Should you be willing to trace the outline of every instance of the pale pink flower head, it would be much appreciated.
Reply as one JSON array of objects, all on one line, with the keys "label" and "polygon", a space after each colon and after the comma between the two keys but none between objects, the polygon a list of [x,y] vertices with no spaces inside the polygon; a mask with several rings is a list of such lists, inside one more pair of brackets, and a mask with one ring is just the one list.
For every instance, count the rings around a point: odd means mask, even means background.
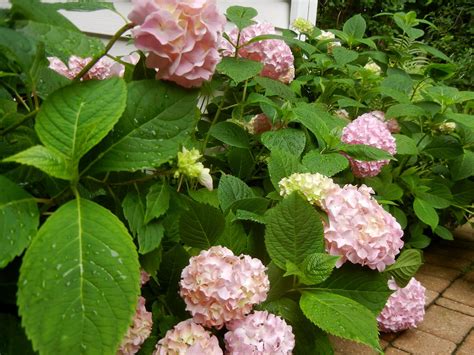
[{"label": "pale pink flower head", "polygon": [[204,329],[201,325],[195,323],[192,319],[188,319],[179,323],[172,329],[167,332],[164,338],[161,339],[157,344],[153,355],[222,355],[223,353],[219,346],[218,339],[208,331]]},{"label": "pale pink flower head", "polygon": [[329,223],[325,224],[324,233],[327,253],[341,257],[335,266],[339,267],[347,261],[381,271],[395,262],[395,257],[400,251],[404,244],[402,240],[403,231],[394,217],[383,209],[371,195],[374,191],[363,184],[360,188],[347,184],[344,188],[340,188],[327,195],[323,201],[322,206],[328,216]]},{"label": "pale pink flower head", "polygon": [[[268,39],[251,43],[240,48],[239,47],[238,56],[263,63],[264,67],[261,73],[262,76],[271,78],[285,83],[289,83],[293,80],[295,75],[294,58],[290,48],[284,41],[276,39]],[[276,34],[274,26],[268,23],[257,23],[242,30],[240,34],[239,46],[244,44],[255,37],[270,34]],[[222,39],[221,46],[223,56],[234,56],[235,52],[234,46],[226,39]],[[238,28],[234,28],[228,34],[233,44],[237,44],[237,40],[239,32]]]},{"label": "pale pink flower head", "polygon": [[373,115],[386,125],[387,129],[392,133],[399,133],[400,131],[400,127],[397,120],[395,119],[388,119],[385,117],[385,113],[381,111],[373,111],[369,113]]},{"label": "pale pink flower head", "polygon": [[379,329],[384,332],[396,332],[416,327],[420,323],[423,321],[425,310],[425,293],[426,289],[414,278],[412,278],[405,288],[400,288],[393,279],[389,280],[388,283],[390,289],[395,291],[389,298],[384,308],[377,318]]},{"label": "pale pink flower head", "polygon": [[240,320],[236,320],[229,322],[226,326],[229,331],[225,335],[226,353],[230,355],[243,355],[247,354],[260,355],[291,355],[295,344],[295,337],[292,331],[292,327],[285,322],[281,317],[271,314],[266,311],[257,311]]},{"label": "pale pink flower head", "polygon": [[215,0],[131,0],[134,6],[132,11],[129,15],[129,19],[138,25],[132,32],[136,47],[149,52],[146,63],[148,67],[157,69],[157,78],[172,81],[184,87],[198,87],[211,78],[220,59],[218,47],[225,22],[224,16],[219,13]]},{"label": "pale pink flower head", "polygon": [[[382,149],[393,155],[396,153],[396,143],[395,139],[391,134],[385,122],[381,120],[377,114],[367,113],[360,116],[343,128],[341,140],[345,143],[350,144],[362,144]],[[379,174],[383,166],[389,163],[389,160],[369,161],[361,161],[348,157],[350,162],[353,173],[357,177],[372,177]]]},{"label": "pale pink flower head", "polygon": [[136,309],[136,313],[133,319],[133,323],[128,330],[117,353],[117,354],[122,355],[132,355],[138,352],[141,346],[150,335],[152,330],[152,313],[147,311],[145,307],[145,299],[140,296],[137,305]]},{"label": "pale pink flower head", "polygon": [[[123,76],[124,68],[121,64],[103,56],[80,80],[89,80],[93,79],[102,80],[116,76],[120,77]],[[68,61],[67,65],[58,58],[56,57],[47,57],[50,63],[49,68],[66,77],[71,80],[75,78],[81,71],[93,58],[83,58],[76,56],[71,56]]]},{"label": "pale pink flower head", "polygon": [[263,133],[272,129],[272,124],[270,120],[264,113],[260,113],[252,117],[252,118],[245,126],[249,133],[254,135]]},{"label": "pale pink flower head", "polygon": [[252,310],[253,305],[261,303],[266,299],[269,288],[269,282],[265,268],[261,261],[246,255],[235,256],[230,249],[215,245],[208,250],[201,251],[199,255],[192,257],[188,266],[182,271],[180,285],[180,294],[186,304],[186,309],[192,314],[195,321],[208,327],[214,326],[220,328],[228,321],[242,318]]}]

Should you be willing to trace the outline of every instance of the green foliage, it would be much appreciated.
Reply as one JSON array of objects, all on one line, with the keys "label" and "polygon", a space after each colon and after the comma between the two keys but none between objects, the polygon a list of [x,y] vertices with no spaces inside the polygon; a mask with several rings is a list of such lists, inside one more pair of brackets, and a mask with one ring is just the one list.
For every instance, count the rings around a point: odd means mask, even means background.
[{"label": "green foliage", "polygon": [[414,249],[409,249],[402,251],[395,263],[389,266],[385,271],[388,275],[393,276],[399,287],[405,287],[413,276],[414,276],[419,268],[422,264],[422,252],[418,250]]},{"label": "green foliage", "polygon": [[[18,302],[23,324],[35,350],[42,352],[64,352],[79,353],[78,349],[94,352],[115,352],[129,325],[130,320],[135,311],[135,304],[139,291],[138,260],[134,245],[125,227],[112,213],[93,202],[81,199],[76,199],[62,206],[43,224],[26,253],[21,268],[19,283]],[[43,306],[46,300],[48,307]]]},{"label": "green foliage", "polygon": [[266,220],[265,244],[268,252],[274,263],[281,268],[285,269],[288,261],[297,265],[305,261],[308,256],[314,253],[320,253],[324,251],[323,231],[323,227],[319,216],[309,204],[301,197],[297,193],[293,193],[273,209],[269,211]]}]

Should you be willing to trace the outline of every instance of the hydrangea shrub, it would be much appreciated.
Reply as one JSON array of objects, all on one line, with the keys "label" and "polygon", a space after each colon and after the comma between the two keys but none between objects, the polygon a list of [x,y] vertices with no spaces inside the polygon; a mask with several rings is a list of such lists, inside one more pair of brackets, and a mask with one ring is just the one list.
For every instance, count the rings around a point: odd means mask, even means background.
[{"label": "hydrangea shrub", "polygon": [[[439,62],[421,62],[399,46],[401,39],[387,39],[384,43],[365,35],[365,20],[356,14],[340,29],[320,29],[300,18],[291,26],[295,31],[277,31],[272,24],[257,22],[255,9],[235,6],[220,14],[215,0],[135,0],[127,23],[105,44],[81,32],[57,11],[62,8],[86,10],[111,9],[111,3],[49,4],[36,1],[11,0],[12,8],[0,12],[0,231],[1,326],[9,331],[0,333],[0,343],[20,353],[221,354],[283,354],[332,353],[329,334],[363,343],[380,352],[378,331],[398,331],[416,326],[423,320],[425,288],[412,278],[422,262],[422,250],[434,238],[452,239],[450,228],[472,216],[472,93],[444,86],[442,72],[447,76],[452,65],[442,53],[426,46],[419,47]],[[420,33],[410,14],[394,14],[406,38]],[[124,35],[135,48],[114,58],[109,50]]]}]

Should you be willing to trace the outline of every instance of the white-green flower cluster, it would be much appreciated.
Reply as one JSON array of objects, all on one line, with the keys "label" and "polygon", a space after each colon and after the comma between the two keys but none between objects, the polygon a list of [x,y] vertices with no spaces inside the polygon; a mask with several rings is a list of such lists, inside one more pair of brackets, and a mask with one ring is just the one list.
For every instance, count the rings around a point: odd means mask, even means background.
[{"label": "white-green flower cluster", "polygon": [[377,75],[379,75],[381,74],[381,70],[380,66],[375,63],[376,62],[370,61],[364,66],[364,70],[365,69]]},{"label": "white-green flower cluster", "polygon": [[443,133],[448,134],[454,132],[456,128],[456,123],[454,122],[445,122],[439,125],[439,130]]},{"label": "white-green flower cluster", "polygon": [[304,195],[309,203],[321,206],[321,201],[330,193],[339,188],[339,186],[330,178],[318,173],[313,174],[309,173],[295,173],[290,176],[282,179],[279,183],[280,191],[280,196],[286,196],[296,191],[297,191]]},{"label": "white-green flower cluster", "polygon": [[292,28],[302,33],[306,33],[309,34],[313,32],[314,26],[312,23],[307,20],[303,18],[299,17],[300,18],[295,19],[292,25]]},{"label": "white-green flower cluster", "polygon": [[178,168],[175,172],[174,176],[177,178],[181,175],[184,175],[190,178],[194,178],[198,179],[199,183],[204,186],[211,191],[213,188],[213,182],[212,178],[210,174],[210,168],[205,168],[202,163],[198,161],[202,156],[197,149],[193,148],[190,151],[183,147],[181,152],[178,152]]}]

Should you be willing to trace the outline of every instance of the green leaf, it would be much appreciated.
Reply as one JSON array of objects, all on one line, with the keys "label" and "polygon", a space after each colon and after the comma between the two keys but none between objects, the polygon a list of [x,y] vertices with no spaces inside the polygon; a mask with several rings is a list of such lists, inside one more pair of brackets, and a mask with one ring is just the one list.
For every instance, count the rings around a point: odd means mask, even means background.
[{"label": "green leaf", "polygon": [[12,7],[11,10],[13,14],[19,15],[19,17],[41,23],[49,24],[73,31],[79,32],[78,28],[64,16],[57,12],[55,8],[42,3],[38,0],[11,0]]},{"label": "green leaf", "polygon": [[274,301],[279,299],[287,292],[293,287],[293,277],[284,277],[284,271],[277,266],[276,266],[274,262],[270,262],[267,267],[267,272],[270,283],[270,289],[268,293],[266,301],[269,302]]},{"label": "green leaf", "polygon": [[405,287],[413,276],[415,275],[419,268],[423,264],[422,255],[422,251],[415,249],[404,249],[398,257],[395,263],[389,266],[385,269],[385,273],[393,277],[397,283],[398,287]]},{"label": "green leaf", "polygon": [[453,181],[458,181],[463,179],[468,178],[474,175],[474,152],[466,150],[463,155],[456,158],[450,162],[450,170]]},{"label": "green leaf", "polygon": [[437,213],[433,206],[429,203],[419,198],[415,198],[413,205],[414,211],[417,217],[423,222],[430,226],[434,231],[439,222],[439,218]]},{"label": "green leaf", "polygon": [[326,280],[331,274],[339,257],[326,254],[327,253],[315,253],[310,255],[298,266],[291,262],[287,262],[286,269],[287,271],[284,276],[295,275],[299,277],[299,281],[307,285],[316,285]]},{"label": "green leaf", "polygon": [[451,201],[442,196],[436,194],[437,190],[433,193],[429,192],[415,191],[416,198],[417,197],[418,197],[422,200],[428,203],[433,207],[436,209],[444,209],[450,206],[451,205]]},{"label": "green leaf", "polygon": [[29,71],[33,64],[36,52],[36,44],[33,40],[22,34],[6,27],[0,27],[0,48],[2,52],[2,55],[9,59],[18,63],[24,72],[29,72]]},{"label": "green leaf", "polygon": [[236,6],[232,6],[227,9],[226,14],[225,14],[228,20],[236,25],[239,30],[249,26],[255,23],[252,19],[258,15],[258,12],[254,8],[248,7]]},{"label": "green leaf", "polygon": [[2,161],[5,162],[14,162],[35,167],[41,170],[51,176],[66,180],[72,180],[74,177],[74,171],[71,162],[66,157],[59,153],[41,145],[37,145],[7,158]]},{"label": "green leaf", "polygon": [[219,236],[221,235],[225,227],[225,219],[221,212],[217,209],[208,205],[195,202],[188,202],[189,206],[188,210],[182,213],[179,219],[179,233],[183,242],[192,247],[203,249],[207,249],[214,245]]},{"label": "green leaf", "polygon": [[262,86],[265,90],[266,96],[278,96],[286,100],[290,100],[295,99],[296,95],[288,86],[277,80],[275,80],[265,77],[255,77],[254,81],[256,81],[258,85]]},{"label": "green leaf", "polygon": [[343,26],[343,32],[352,37],[356,39],[360,39],[364,37],[365,32],[366,28],[366,23],[363,17],[359,14],[357,14],[346,21]]},{"label": "green leaf", "polygon": [[21,254],[28,245],[36,233],[39,223],[39,212],[34,198],[33,197],[4,176],[0,175],[0,231],[1,229],[0,238],[0,269],[4,267],[16,257]]},{"label": "green leaf", "polygon": [[358,160],[365,161],[388,160],[394,160],[394,158],[391,154],[384,150],[374,147],[366,145],[360,144],[343,144],[338,148],[342,151],[346,153],[350,156]]},{"label": "green leaf", "polygon": [[233,123],[225,121],[226,122],[221,122],[211,127],[210,131],[210,135],[222,142],[231,146],[241,148],[249,148],[249,139],[248,135],[243,128]]},{"label": "green leaf", "polygon": [[302,161],[303,165],[308,172],[315,173],[319,173],[326,176],[330,177],[335,175],[349,167],[349,162],[346,157],[338,153],[334,153],[322,154],[317,150],[313,150],[308,153],[304,156]]},{"label": "green leaf", "polygon": [[448,112],[450,113],[446,113],[446,117],[458,123],[470,128],[470,129],[474,129],[474,115],[464,114],[458,113],[454,113]]},{"label": "green leaf", "polygon": [[386,277],[377,271],[371,270],[350,264],[346,264],[341,268],[335,269],[329,278],[324,282],[317,286],[319,290],[338,294],[351,299],[361,304],[374,313],[374,315],[378,315],[385,305],[388,298],[392,292],[388,289]]},{"label": "green leaf", "polygon": [[167,183],[157,183],[150,187],[150,189],[146,197],[146,210],[144,219],[146,223],[150,222],[153,218],[159,218],[168,210],[170,198],[169,189]]},{"label": "green leaf", "polygon": [[49,149],[64,156],[69,165],[67,171],[73,171],[76,177],[79,159],[107,135],[118,120],[125,106],[126,88],[123,81],[119,79],[110,79],[108,80],[82,82],[65,87],[53,93],[43,104],[41,109],[36,118],[35,129],[42,143]]},{"label": "green leaf", "polygon": [[45,43],[45,47],[46,53],[50,56],[59,57],[63,62],[67,64],[68,59],[73,55],[79,56],[84,58],[89,57],[93,57],[100,54],[104,50],[104,46],[102,42],[99,38],[90,37],[76,30],[71,30],[45,23],[26,21],[24,26],[19,29],[20,32],[38,41]]},{"label": "green leaf", "polygon": [[206,188],[202,188],[197,190],[191,190],[193,189],[188,190],[188,193],[191,198],[197,202],[204,203],[217,208],[220,206],[218,196],[218,190],[214,189],[215,190],[210,191]]},{"label": "green leaf", "polygon": [[235,216],[230,212],[226,217],[225,228],[222,234],[217,238],[216,244],[226,247],[233,251],[234,255],[239,255],[246,251],[248,244],[248,237],[241,223],[235,220]]},{"label": "green leaf", "polygon": [[227,157],[229,166],[233,174],[240,178],[245,180],[250,177],[254,169],[255,165],[255,161],[253,156],[250,150],[246,149],[231,147],[228,151]]},{"label": "green leaf", "polygon": [[404,155],[417,155],[418,153],[418,148],[415,141],[411,138],[405,135],[399,134],[395,134],[393,135],[396,140],[396,142],[397,154]]},{"label": "green leaf", "polygon": [[427,113],[422,108],[416,105],[412,104],[397,104],[392,106],[387,110],[386,115],[387,118],[410,117],[420,117],[425,115]]},{"label": "green leaf", "polygon": [[435,158],[444,159],[455,159],[465,153],[462,146],[455,137],[447,136],[435,136],[431,141],[423,150],[423,152],[430,155]]},{"label": "green leaf", "polygon": [[139,227],[138,232],[139,254],[147,254],[151,252],[159,247],[164,236],[164,228],[161,222],[152,222],[148,224]]},{"label": "green leaf", "polygon": [[340,98],[342,99],[338,99],[337,102],[340,108],[353,107],[359,108],[363,108],[367,107],[366,105],[356,100],[349,98]]},{"label": "green leaf", "polygon": [[314,134],[318,140],[319,145],[323,146],[330,141],[330,132],[328,127],[325,121],[311,105],[307,104],[300,104],[292,111],[295,115],[294,121],[299,122]]},{"label": "green leaf", "polygon": [[218,190],[218,196],[219,202],[222,210],[226,213],[234,202],[244,199],[256,197],[255,196],[254,192],[241,180],[231,175],[223,175],[220,180]]},{"label": "green leaf", "polygon": [[270,160],[268,164],[268,169],[271,180],[276,190],[279,191],[279,187],[278,183],[282,178],[287,177],[294,173],[303,171],[303,168],[299,161],[298,157],[294,155],[287,152],[278,150],[271,151]]},{"label": "green leaf", "polygon": [[193,90],[186,90],[170,83],[156,80],[145,80],[141,81],[134,81],[128,84],[127,106],[122,116],[112,132],[99,147],[100,153],[93,167],[94,171],[134,171],[149,168],[159,167],[163,163],[175,158],[183,142],[194,128],[196,121],[196,114],[197,92]]},{"label": "green leaf", "polygon": [[34,349],[42,353],[115,353],[136,311],[136,304],[139,292],[139,270],[138,257],[130,236],[121,221],[109,211],[90,201],[78,199],[67,203],[54,212],[42,226],[25,254],[20,272],[18,299],[19,311],[28,337],[32,340]]},{"label": "green leaf", "polygon": [[306,137],[303,131],[298,130],[296,129],[289,128],[285,129],[281,129],[276,131],[268,131],[263,133],[261,137],[262,142],[265,146],[265,147],[271,151],[277,149],[288,152],[297,156],[300,156],[304,149],[306,144]]},{"label": "green leaf", "polygon": [[295,192],[282,201],[274,208],[269,211],[266,219],[265,244],[268,252],[274,263],[281,268],[285,268],[288,261],[297,265],[301,263],[311,254],[320,252],[324,252],[324,236],[322,223],[318,214],[312,206]]},{"label": "green leaf", "polygon": [[259,74],[262,70],[264,66],[261,62],[240,58],[228,57],[224,57],[221,62],[217,65],[216,69],[219,73],[227,76],[233,80],[237,84],[241,82],[245,81]]},{"label": "green leaf", "polygon": [[333,51],[333,55],[335,60],[338,65],[343,66],[356,60],[359,56],[357,52],[347,49],[343,47],[335,47],[331,50]]},{"label": "green leaf", "polygon": [[229,208],[232,211],[236,213],[239,210],[243,210],[247,211],[252,212],[261,216],[267,211],[269,200],[265,198],[261,197],[253,197],[251,198],[246,198],[233,202]]},{"label": "green leaf", "polygon": [[87,12],[99,10],[110,10],[115,11],[114,3],[108,2],[103,2],[95,0],[80,0],[77,2],[53,3],[44,4],[51,8],[58,9],[62,9],[70,11],[85,11]]},{"label": "green leaf", "polygon": [[404,211],[403,211],[399,208],[394,206],[390,206],[391,212],[391,214],[395,217],[397,221],[400,225],[402,229],[405,229],[407,225],[408,221],[407,222],[407,217]]},{"label": "green leaf", "polygon": [[440,237],[445,240],[454,240],[454,238],[451,232],[446,228],[442,226],[438,225],[434,231],[434,233]]},{"label": "green leaf", "polygon": [[300,306],[305,316],[316,325],[328,333],[368,345],[382,353],[379,343],[377,323],[375,316],[369,310],[358,303],[348,298],[332,293],[319,291],[313,292],[303,292],[300,302]]},{"label": "green leaf", "polygon": [[144,219],[146,206],[145,203],[145,199],[141,195],[137,189],[132,188],[126,195],[122,202],[122,206],[124,215],[127,220],[129,227],[129,229],[134,237],[138,236],[138,232],[145,224]]}]

